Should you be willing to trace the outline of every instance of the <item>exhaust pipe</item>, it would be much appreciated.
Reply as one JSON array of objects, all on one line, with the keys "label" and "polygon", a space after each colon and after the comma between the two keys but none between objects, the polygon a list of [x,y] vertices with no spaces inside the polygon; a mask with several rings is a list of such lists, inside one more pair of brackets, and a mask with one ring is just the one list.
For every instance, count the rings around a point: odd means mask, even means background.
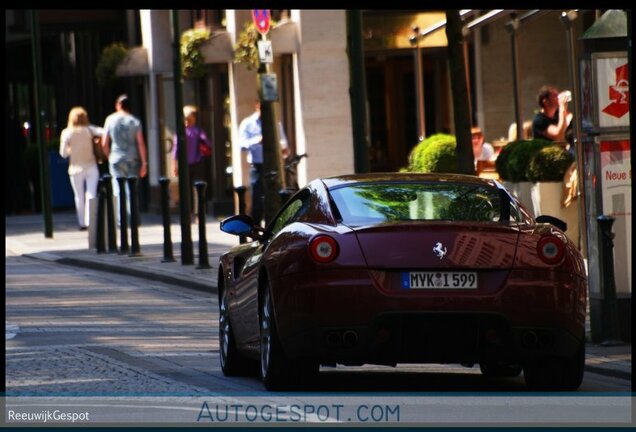
[{"label": "exhaust pipe", "polygon": [[356,345],[358,341],[358,335],[355,331],[349,330],[348,330],[343,333],[343,341],[345,346],[348,347],[352,347]]},{"label": "exhaust pipe", "polygon": [[342,340],[341,335],[339,332],[334,331],[327,333],[326,339],[327,345],[332,346],[332,347],[339,346],[342,344]]},{"label": "exhaust pipe", "polygon": [[522,338],[522,342],[523,346],[527,347],[532,348],[536,347],[538,340],[538,338],[537,334],[533,331],[527,331],[523,334]]}]

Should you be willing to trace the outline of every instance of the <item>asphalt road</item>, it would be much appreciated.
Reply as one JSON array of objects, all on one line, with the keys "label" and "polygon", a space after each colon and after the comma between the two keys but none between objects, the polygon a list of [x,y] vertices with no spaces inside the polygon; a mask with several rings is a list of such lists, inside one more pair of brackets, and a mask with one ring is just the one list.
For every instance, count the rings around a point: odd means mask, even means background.
[{"label": "asphalt road", "polygon": [[[46,394],[74,392],[105,393],[132,392],[142,394],[163,393],[167,392],[201,394],[208,392],[243,391],[259,392],[263,390],[258,377],[226,378],[221,373],[218,356],[218,307],[216,297],[190,289],[128,276],[94,271],[21,257],[6,257],[6,318],[8,326],[7,335],[17,334],[6,341],[7,392]],[[396,368],[376,366],[322,368],[320,378],[312,391],[340,392],[345,391],[435,392],[440,391],[481,392],[525,392],[523,378],[497,379],[482,376],[477,365],[471,369],[456,365],[401,365]],[[580,391],[585,392],[609,392],[630,391],[630,381],[587,373]]]}]

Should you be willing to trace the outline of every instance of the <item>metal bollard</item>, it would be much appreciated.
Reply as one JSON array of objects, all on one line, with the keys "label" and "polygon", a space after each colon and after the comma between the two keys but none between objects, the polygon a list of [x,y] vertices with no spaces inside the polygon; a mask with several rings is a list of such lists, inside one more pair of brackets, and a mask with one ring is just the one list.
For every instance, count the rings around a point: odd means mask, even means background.
[{"label": "metal bollard", "polygon": [[130,192],[131,220],[131,248],[129,256],[141,256],[138,232],[139,220],[138,193],[137,191],[138,179],[135,175],[128,177],[128,184]]},{"label": "metal bollard", "polygon": [[[247,188],[244,186],[239,186],[235,188],[235,192],[237,193],[238,201],[238,213],[241,214],[245,214],[246,210],[245,195]],[[246,236],[239,236],[239,244],[243,244],[247,242]]]},{"label": "metal bollard", "polygon": [[161,188],[162,215],[164,235],[164,246],[163,250],[164,254],[162,262],[174,262],[173,251],[171,237],[169,199],[169,187],[170,179],[166,177],[160,177],[159,181]]},{"label": "metal bollard", "polygon": [[108,233],[107,231],[108,241],[108,252],[113,253],[117,252],[116,230],[115,228],[114,213],[112,193],[112,178],[110,174],[104,174],[102,177],[104,181],[104,186],[106,190],[105,196],[106,202],[106,215],[107,225]]},{"label": "metal bollard", "polygon": [[128,237],[128,221],[127,210],[126,177],[117,177],[117,181],[119,186],[120,195],[119,196],[120,241],[120,254],[127,254],[129,250]]},{"label": "metal bollard", "polygon": [[199,235],[199,264],[195,267],[198,269],[202,269],[211,268],[209,264],[207,247],[206,232],[205,192],[207,184],[205,181],[196,181],[194,185],[197,191],[198,203],[198,213]]},{"label": "metal bollard", "polygon": [[96,243],[97,253],[106,253],[105,234],[105,195],[106,193],[104,185],[104,179],[105,178],[101,177],[98,182],[98,199],[97,222],[97,239]]},{"label": "metal bollard", "polygon": [[620,338],[620,328],[618,320],[618,314],[616,296],[613,251],[613,239],[615,234],[611,232],[615,218],[611,216],[603,215],[596,218],[599,225],[601,236],[601,261],[600,259],[602,277],[601,284],[601,288],[603,295],[603,318],[602,327],[603,341],[599,344],[602,346],[612,346],[623,345],[624,343]]}]

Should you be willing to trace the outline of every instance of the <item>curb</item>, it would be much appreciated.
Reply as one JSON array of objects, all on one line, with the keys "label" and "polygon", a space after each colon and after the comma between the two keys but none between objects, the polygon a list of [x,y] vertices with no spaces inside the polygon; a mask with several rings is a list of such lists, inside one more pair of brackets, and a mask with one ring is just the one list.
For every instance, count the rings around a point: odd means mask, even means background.
[{"label": "curb", "polygon": [[85,268],[112,273],[118,273],[171,284],[190,288],[210,294],[216,295],[218,292],[216,286],[210,285],[195,281],[189,280],[185,280],[181,278],[155,273],[128,267],[124,267],[103,263],[86,262],[78,259],[65,257],[56,260],[56,262],[61,264]]},{"label": "curb", "polygon": [[626,380],[631,381],[632,377],[632,373],[623,371],[609,368],[605,368],[594,365],[585,365],[584,371],[594,373],[596,374]]}]

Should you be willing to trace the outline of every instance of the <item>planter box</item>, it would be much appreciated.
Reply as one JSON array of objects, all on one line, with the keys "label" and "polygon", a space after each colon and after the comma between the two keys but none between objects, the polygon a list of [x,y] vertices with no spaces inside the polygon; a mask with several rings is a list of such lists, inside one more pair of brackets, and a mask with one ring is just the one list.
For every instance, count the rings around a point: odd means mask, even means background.
[{"label": "planter box", "polygon": [[[534,211],[532,197],[532,187],[533,183],[529,182],[505,182],[504,184],[507,190],[516,196],[517,198],[530,213],[536,216],[536,212]],[[510,189],[507,185],[511,185]]]},{"label": "planter box", "polygon": [[539,182],[533,184],[531,193],[535,216],[544,215],[548,215],[556,217],[566,222],[568,227],[566,234],[578,247],[579,243],[578,203],[576,201],[566,208],[562,205],[563,182]]}]

